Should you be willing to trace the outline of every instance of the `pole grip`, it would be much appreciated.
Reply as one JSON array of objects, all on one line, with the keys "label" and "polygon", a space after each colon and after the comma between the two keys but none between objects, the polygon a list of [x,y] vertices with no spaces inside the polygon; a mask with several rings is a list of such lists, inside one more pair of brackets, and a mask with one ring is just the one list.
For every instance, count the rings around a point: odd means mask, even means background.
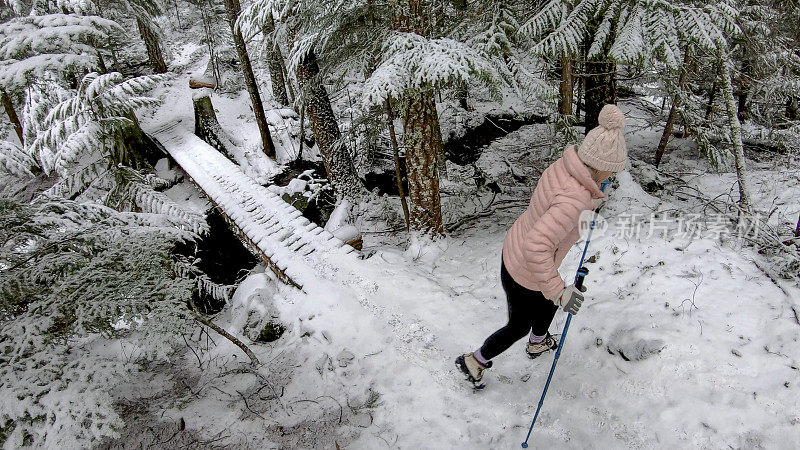
[{"label": "pole grip", "polygon": [[575,280],[575,287],[581,290],[585,278],[588,274],[589,273],[589,269],[585,267],[581,267],[577,272],[577,274]]}]

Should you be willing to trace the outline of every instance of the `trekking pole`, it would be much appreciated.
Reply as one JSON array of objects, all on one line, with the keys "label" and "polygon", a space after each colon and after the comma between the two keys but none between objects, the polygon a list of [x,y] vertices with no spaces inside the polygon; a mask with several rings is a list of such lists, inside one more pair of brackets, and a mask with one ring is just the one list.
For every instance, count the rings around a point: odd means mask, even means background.
[{"label": "trekking pole", "polygon": [[[566,336],[571,322],[572,314],[568,312],[568,316],[566,320],[548,377],[527,435],[525,441],[521,444],[522,448],[528,448],[528,441],[532,432],[545,398],[565,341]],[[574,283],[576,288],[580,290],[583,285],[584,279],[589,272],[587,268],[583,267],[584,260],[599,211],[599,206],[595,211],[592,219],[584,248],[579,264]],[[601,186],[603,193],[609,182],[606,179]]]}]

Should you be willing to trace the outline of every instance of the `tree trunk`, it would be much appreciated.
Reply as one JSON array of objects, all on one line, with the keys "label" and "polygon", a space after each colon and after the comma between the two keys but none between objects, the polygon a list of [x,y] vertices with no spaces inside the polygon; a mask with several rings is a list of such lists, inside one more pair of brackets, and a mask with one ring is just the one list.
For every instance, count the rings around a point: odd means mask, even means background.
[{"label": "tree trunk", "polygon": [[563,116],[573,116],[573,104],[574,82],[573,70],[574,58],[572,55],[569,55],[561,57],[561,79],[559,89],[559,113]]},{"label": "tree trunk", "polygon": [[300,116],[299,139],[299,149],[297,154],[296,161],[302,161],[302,154],[305,137],[305,123],[306,119],[305,114],[305,105],[301,103],[299,118]]},{"label": "tree trunk", "polygon": [[[207,74],[209,66],[210,67],[216,86],[220,86],[221,80],[218,58],[216,53],[212,35],[212,25],[211,20],[204,8],[200,8],[201,19],[203,23],[203,27],[205,35],[206,44],[209,54],[209,62],[206,72]],[[213,4],[211,4],[209,9],[213,8]]]},{"label": "tree trunk", "polygon": [[737,107],[737,113],[740,123],[746,121],[749,117],[749,110],[748,99],[750,91],[750,86],[748,80],[751,70],[751,65],[747,58],[743,59],[739,79],[738,77],[739,90],[737,96],[738,100]]},{"label": "tree trunk", "polygon": [[111,38],[110,35],[107,39],[107,44],[110,51],[112,57],[113,67],[115,71],[119,71],[119,63],[116,51],[116,47],[113,43]]},{"label": "tree trunk", "polygon": [[462,83],[457,86],[455,90],[455,94],[458,101],[460,107],[464,110],[469,112],[473,110],[468,103],[468,87],[466,83]]},{"label": "tree trunk", "polygon": [[714,103],[718,88],[717,82],[715,80],[709,91],[708,102],[706,107],[705,116],[705,121],[708,122],[710,121],[713,111],[713,103]]},{"label": "tree trunk", "polygon": [[[283,58],[278,47],[276,42],[266,42],[269,47],[268,54],[268,66],[271,80],[273,95],[274,99],[279,103],[284,106],[290,105],[286,89],[283,71]],[[268,38],[275,30],[273,19],[270,14],[268,18],[267,24],[264,29],[265,38]]]},{"label": "tree trunk", "polygon": [[233,145],[219,123],[214,110],[210,95],[211,90],[208,88],[203,88],[193,95],[193,102],[195,122],[195,134],[228,158],[233,160],[228,150],[229,146]]},{"label": "tree trunk", "polygon": [[390,101],[387,97],[385,104],[390,137],[393,149],[393,156],[395,165],[398,190],[400,197],[407,230],[410,230],[410,216],[407,202],[405,196],[399,156],[399,150],[393,120],[393,113]]},{"label": "tree trunk", "polygon": [[428,89],[423,91],[414,91],[405,93],[403,112],[404,116],[404,140],[406,148],[406,161],[408,177],[409,195],[412,204],[410,214],[410,223],[412,229],[435,234],[443,233],[437,164],[437,155],[443,151],[433,90]]},{"label": "tree trunk", "polygon": [[615,75],[614,77],[615,66],[613,63],[605,62],[593,62],[591,61],[587,63],[587,74],[585,80],[585,133],[598,126],[598,119],[600,111],[606,104],[616,103]]},{"label": "tree trunk", "polygon": [[[686,76],[688,71],[687,66],[690,62],[689,47],[687,47],[684,57],[684,60],[681,66],[678,83],[678,88],[679,92],[675,94],[669,113],[664,130],[655,154],[655,166],[658,167],[661,161],[670,138],[672,134],[675,118],[677,113],[677,109],[680,105],[680,100],[685,83]],[[686,130],[685,125],[683,130]]]},{"label": "tree trunk", "polygon": [[[402,110],[407,173],[411,204],[410,215],[410,224],[412,229],[436,235],[443,233],[439,187],[439,176],[445,174],[445,161],[440,128],[433,87],[425,87],[421,89],[410,89],[402,94]],[[399,4],[393,19],[393,28],[398,31],[414,33],[424,37],[429,37],[430,25],[425,0],[405,0]]]},{"label": "tree trunk", "polygon": [[741,134],[741,124],[738,115],[737,107],[733,92],[731,73],[730,67],[731,63],[728,59],[724,59],[721,65],[721,84],[725,98],[725,102],[729,125],[731,132],[731,138],[734,149],[733,153],[740,194],[739,204],[741,209],[745,213],[749,213],[752,205],[749,194],[749,189],[746,180],[746,170],[743,144]]},{"label": "tree trunk", "polygon": [[342,140],[340,131],[326,89],[319,76],[319,68],[315,53],[311,50],[297,67],[297,79],[303,92],[302,96],[308,118],[323,160],[328,177],[334,187],[337,196],[352,199],[358,199],[363,194],[364,188],[356,173],[352,158]]},{"label": "tree trunk", "polygon": [[294,105],[296,97],[292,81],[285,64],[285,60],[281,57],[278,62],[280,63],[283,76],[287,88],[288,94],[288,98],[289,104]]},{"label": "tree trunk", "polygon": [[720,62],[717,62],[714,68],[712,85],[709,91],[708,98],[708,102],[706,107],[705,116],[705,121],[708,122],[710,121],[713,111],[713,105],[719,88],[718,83],[718,76],[720,68]]},{"label": "tree trunk", "polygon": [[143,167],[147,164],[154,167],[158,160],[168,155],[161,143],[146,133],[141,127],[135,114],[132,109],[125,117],[131,122],[119,128],[114,129],[112,138],[115,146],[111,152],[111,158],[114,164],[123,164],[135,168]]},{"label": "tree trunk", "polygon": [[[598,125],[598,119],[600,111],[604,105],[616,102],[616,84],[615,75],[616,65],[608,59],[607,55],[615,39],[615,33],[612,31],[601,53],[585,63],[584,86],[585,134]],[[589,22],[587,35],[584,44],[587,49],[587,54],[600,19],[596,18]]]},{"label": "tree trunk", "polygon": [[749,91],[743,85],[737,95],[737,115],[740,122],[746,121],[749,117],[749,111],[747,101],[749,95]]},{"label": "tree trunk", "polygon": [[9,95],[4,89],[0,89],[0,99],[7,114],[11,123],[13,126],[19,139],[20,143],[24,143],[23,132],[22,126],[19,118],[17,114],[12,100]]},{"label": "tree trunk", "polygon": [[575,115],[576,121],[580,121],[580,119],[582,108],[583,88],[584,84],[583,80],[583,76],[579,76],[577,82],[577,93],[576,98],[577,102],[575,110]]},{"label": "tree trunk", "polygon": [[98,49],[96,53],[98,61],[98,68],[100,73],[103,74],[108,73],[108,70],[102,55]]},{"label": "tree trunk", "polygon": [[797,121],[800,117],[800,98],[794,96],[790,96],[787,100],[785,113],[787,120],[792,121]]},{"label": "tree trunk", "polygon": [[282,62],[283,58],[279,48],[274,48],[269,53],[269,62],[268,60],[274,98],[280,104],[284,106],[290,106],[291,104],[289,99],[283,74]]},{"label": "tree trunk", "polygon": [[443,142],[442,144],[440,121],[433,95],[430,100],[434,101],[431,118],[431,127],[432,139],[438,141],[436,157],[437,157],[437,163],[438,173],[440,178],[447,179],[447,173],[446,156],[444,150]]},{"label": "tree trunk", "polygon": [[662,135],[655,154],[655,167],[658,168],[662,159],[665,150],[672,133],[675,118],[677,110],[678,94],[673,99],[673,100]]},{"label": "tree trunk", "polygon": [[257,82],[255,78],[247,51],[245,42],[240,30],[236,28],[235,24],[241,10],[239,0],[225,0],[225,7],[235,46],[245,81],[246,86],[250,96],[252,107],[260,134],[264,151],[267,156],[275,158],[275,152],[262,102],[260,96]]},{"label": "tree trunk", "polygon": [[177,0],[173,0],[173,4],[175,9],[177,21],[178,23],[178,28],[181,29],[183,28],[181,21]]},{"label": "tree trunk", "polygon": [[139,31],[146,47],[150,64],[155,73],[165,73],[167,69],[166,65],[158,38],[156,34],[152,29],[147,19],[137,16],[136,20]]}]

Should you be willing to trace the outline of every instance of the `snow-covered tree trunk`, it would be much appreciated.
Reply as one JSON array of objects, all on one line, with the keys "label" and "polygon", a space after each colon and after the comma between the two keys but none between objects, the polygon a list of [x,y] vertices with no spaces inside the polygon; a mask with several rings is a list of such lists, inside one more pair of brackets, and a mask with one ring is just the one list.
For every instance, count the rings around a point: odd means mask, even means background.
[{"label": "snow-covered tree trunk", "polygon": [[[423,85],[405,91],[401,99],[408,185],[410,205],[410,223],[411,229],[433,234],[442,234],[443,230],[439,184],[439,175],[445,176],[445,161],[438,115],[433,88]],[[398,31],[414,33],[427,38],[430,30],[429,15],[425,0],[401,0],[393,19],[393,27]]]},{"label": "snow-covered tree trunk", "polygon": [[273,94],[276,101],[280,104],[286,106],[290,105],[290,103],[283,74],[282,62],[283,58],[279,48],[276,47],[269,52],[269,59],[268,63],[272,84]]},{"label": "snow-covered tree trunk", "polygon": [[236,26],[236,21],[241,11],[239,0],[225,0],[225,7],[235,46],[244,78],[246,87],[250,96],[252,107],[259,130],[264,152],[268,157],[275,157],[275,149],[272,141],[257,82],[254,74],[246,47],[241,31]]},{"label": "snow-covered tree trunk", "polygon": [[438,156],[443,150],[433,89],[407,91],[403,100],[404,141],[406,148],[406,161],[409,190],[409,197],[411,201],[410,222],[412,229],[440,235],[443,231],[438,171]]},{"label": "snow-covered tree trunk", "polygon": [[725,98],[724,98],[733,147],[734,161],[739,187],[740,198],[739,203],[741,210],[746,213],[749,213],[752,205],[749,194],[749,189],[746,180],[746,172],[745,159],[741,131],[741,124],[738,115],[737,104],[733,92],[730,64],[732,63],[724,57],[721,66],[721,85]]},{"label": "snow-covered tree trunk", "polygon": [[13,126],[19,138],[21,144],[24,142],[22,125],[20,120],[17,114],[12,100],[10,96],[4,89],[0,89],[0,99],[7,114],[11,123]]},{"label": "snow-covered tree trunk", "polygon": [[446,155],[445,154],[441,136],[441,128],[433,90],[431,90],[431,101],[433,104],[432,114],[429,120],[431,120],[431,132],[432,134],[431,139],[438,141],[436,148],[437,168],[439,177],[447,179]]},{"label": "snow-covered tree trunk", "polygon": [[217,119],[210,95],[211,91],[208,87],[203,87],[193,90],[193,103],[195,122],[195,134],[215,148],[228,158],[233,160],[228,151],[227,145],[232,145],[228,137],[222,128]]},{"label": "snow-covered tree trunk", "polygon": [[125,157],[121,162],[132,167],[141,167],[143,162],[154,165],[158,159],[162,158],[165,154],[162,144],[147,134],[141,127],[135,114],[132,112],[126,117],[131,120],[130,124],[117,132],[115,145],[119,148],[115,153]]},{"label": "snow-covered tree trunk", "polygon": [[297,70],[297,79],[303,92],[302,97],[307,115],[317,144],[322,155],[328,177],[334,187],[337,197],[356,199],[362,196],[364,192],[364,187],[357,175],[351,155],[341,138],[341,133],[326,89],[319,75],[319,68],[315,53],[310,50],[299,64]]},{"label": "snow-covered tree trunk", "polygon": [[167,69],[157,34],[154,32],[148,19],[140,16],[136,18],[138,29],[146,47],[150,64],[155,73],[165,73]]},{"label": "snow-covered tree trunk", "polygon": [[206,46],[209,54],[209,62],[206,70],[206,74],[210,70],[215,82],[215,86],[219,86],[221,82],[221,77],[219,67],[219,62],[214,43],[213,33],[212,35],[213,26],[211,19],[207,13],[205,8],[200,7],[201,18],[203,23],[203,29],[205,37]]},{"label": "snow-covered tree trunk", "polygon": [[[270,75],[274,100],[282,105],[286,106],[290,105],[285,84],[283,72],[283,57],[276,42],[267,42],[268,48],[268,67]],[[264,29],[264,35],[268,38],[275,31],[274,22],[270,16]]]},{"label": "snow-covered tree trunk", "polygon": [[677,113],[677,109],[680,105],[680,101],[684,87],[686,77],[688,70],[687,66],[690,62],[689,51],[689,47],[687,47],[682,65],[681,65],[678,83],[678,91],[673,98],[672,104],[669,112],[664,130],[655,154],[655,166],[658,167],[661,161],[673,129],[674,123]]}]

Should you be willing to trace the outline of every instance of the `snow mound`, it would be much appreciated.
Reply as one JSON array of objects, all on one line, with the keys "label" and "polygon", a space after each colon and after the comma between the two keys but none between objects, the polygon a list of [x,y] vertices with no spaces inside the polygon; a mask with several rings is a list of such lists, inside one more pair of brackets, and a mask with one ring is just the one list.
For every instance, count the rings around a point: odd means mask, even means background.
[{"label": "snow mound", "polygon": [[603,211],[607,217],[613,215],[624,213],[629,215],[636,214],[649,214],[659,205],[660,200],[644,191],[640,185],[635,181],[628,170],[623,170],[616,175],[616,182],[612,183],[613,191]]}]

